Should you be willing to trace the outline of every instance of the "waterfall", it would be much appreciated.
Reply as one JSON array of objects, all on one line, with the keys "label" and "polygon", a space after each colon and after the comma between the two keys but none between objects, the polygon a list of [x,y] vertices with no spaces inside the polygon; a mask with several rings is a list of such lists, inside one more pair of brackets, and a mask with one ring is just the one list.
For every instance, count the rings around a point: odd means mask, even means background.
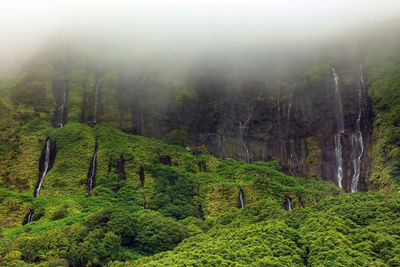
[{"label": "waterfall", "polygon": [[44,167],[42,174],[39,179],[38,184],[34,193],[34,197],[35,197],[39,196],[41,187],[42,187],[43,182],[46,175],[49,167],[50,157],[50,150],[51,142],[50,138],[48,138],[46,144],[45,156]]},{"label": "waterfall", "polygon": [[339,131],[335,136],[335,147],[336,169],[336,175],[337,185],[342,189],[343,169],[342,146],[341,141],[341,134],[345,132],[344,125],[343,107],[342,105],[340,89],[339,84],[339,78],[333,67],[332,71],[335,88],[335,96],[337,107],[337,113],[336,115]]},{"label": "waterfall", "polygon": [[239,194],[239,208],[244,208],[244,200],[243,193],[242,189],[240,189]]},{"label": "waterfall", "polygon": [[64,114],[64,110],[66,103],[66,93],[67,89],[64,82],[63,100],[62,106],[61,104],[58,108],[57,114],[58,113],[57,125],[58,127],[62,127],[63,125]]},{"label": "waterfall", "polygon": [[361,64],[360,69],[360,83],[358,87],[358,114],[355,127],[355,131],[351,137],[352,151],[353,171],[353,175],[351,185],[351,192],[357,192],[359,189],[359,181],[361,170],[361,160],[363,153],[364,149],[363,140],[362,136],[360,122],[361,124],[361,114],[362,90],[365,85],[363,77],[363,69]]},{"label": "waterfall", "polygon": [[92,193],[92,191],[95,185],[95,181],[97,166],[97,153],[98,147],[96,142],[93,158],[89,169],[88,178],[87,186],[88,184],[89,197]]},{"label": "waterfall", "polygon": [[99,88],[100,78],[97,78],[95,89],[94,102],[94,110],[93,121],[96,125],[97,121],[97,117],[96,119],[97,114],[98,98]]},{"label": "waterfall", "polygon": [[246,155],[246,163],[250,163],[250,153],[247,145],[244,139],[244,132],[250,119],[247,119],[245,123],[243,125],[241,121],[239,121],[239,138],[242,145],[245,151]]},{"label": "waterfall", "polygon": [[337,120],[339,128],[339,132],[342,133],[344,133],[345,129],[344,128],[344,121],[343,108],[342,104],[340,88],[339,83],[339,78],[334,68],[332,68],[332,72],[334,81],[335,89],[335,96],[337,103]]},{"label": "waterfall", "polygon": [[335,153],[337,169],[336,170],[336,175],[337,183],[340,188],[342,188],[343,170],[342,148],[341,141],[341,135],[340,133],[335,135]]},{"label": "waterfall", "polygon": [[54,113],[54,117],[52,121],[52,126],[55,128],[59,128],[65,125],[67,117],[67,104],[68,92],[69,84],[68,80],[53,80],[52,90],[53,94],[56,104],[55,112]]},{"label": "waterfall", "polygon": [[23,223],[23,225],[30,223],[33,221],[33,217],[34,213],[33,209],[30,209],[29,213],[27,214]]},{"label": "waterfall", "polygon": [[292,209],[292,204],[291,199],[290,197],[286,197],[284,205],[287,211],[291,211]]}]

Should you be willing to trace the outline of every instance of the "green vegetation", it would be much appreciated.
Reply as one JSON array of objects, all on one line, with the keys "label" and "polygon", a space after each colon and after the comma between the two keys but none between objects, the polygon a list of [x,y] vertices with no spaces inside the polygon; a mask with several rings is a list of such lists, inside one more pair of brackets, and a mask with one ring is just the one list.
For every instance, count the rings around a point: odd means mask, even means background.
[{"label": "green vegetation", "polygon": [[[327,195],[337,196],[340,192],[333,184],[328,182],[289,177],[267,166],[277,167],[275,163],[256,162],[251,165],[229,159],[225,160],[217,159],[206,153],[196,155],[180,146],[165,144],[159,141],[123,133],[112,124],[99,125],[93,128],[77,123],[69,123],[62,128],[54,129],[39,120],[33,125],[27,125],[28,132],[42,140],[35,152],[37,160],[47,135],[57,144],[57,154],[55,164],[46,177],[40,196],[36,198],[32,197],[37,175],[33,175],[28,183],[29,187],[22,193],[15,193],[13,184],[1,190],[3,211],[0,215],[4,230],[1,245],[4,265],[19,265],[25,263],[43,263],[66,262],[73,265],[103,265],[111,261],[132,261],[141,257],[172,249],[184,239],[207,232],[214,224],[215,219],[221,220],[220,215],[227,211],[237,210],[240,187],[243,191],[246,205],[268,201],[275,204],[278,213],[285,213],[282,204],[289,195],[295,208],[311,206]],[[98,143],[98,168],[96,182],[92,197],[87,197],[85,182],[96,139]],[[126,180],[121,180],[115,167],[122,154],[125,161]],[[34,209],[34,222],[20,226],[30,209]],[[199,172],[198,163],[201,159],[207,166],[207,172]],[[160,158],[168,158],[171,163],[166,165],[159,163]],[[140,179],[140,169],[144,172],[143,187]]]},{"label": "green vegetation", "polygon": [[400,115],[400,67],[398,63],[400,59],[399,46],[395,45],[384,49],[380,49],[371,53],[367,59],[368,81],[375,116],[374,121],[373,160],[374,158],[370,180],[373,187],[382,190],[383,192],[398,191],[400,180],[400,171],[398,166],[400,165]]},{"label": "green vegetation", "polygon": [[348,195],[343,194],[335,198],[327,198],[310,208],[294,210],[286,213],[276,202],[265,200],[252,204],[242,210],[234,209],[220,216],[209,231],[189,238],[177,246],[174,250],[138,260],[132,266],[282,266],[366,266],[370,265],[383,266],[395,266],[399,264],[400,238],[399,240],[400,204],[398,198],[384,196],[375,194],[359,193]]},{"label": "green vegetation", "polygon": [[[169,89],[177,109],[159,135],[160,140],[143,137],[150,130],[157,131],[157,120],[163,120],[170,108],[157,87],[167,86],[157,77],[123,77],[112,70],[99,70],[82,60],[48,59],[29,67],[21,79],[0,83],[0,191],[0,265],[6,266],[305,266],[400,266],[400,200],[398,196],[400,180],[400,87],[399,46],[370,51],[364,62],[374,115],[372,151],[365,150],[372,160],[368,183],[370,193],[346,194],[331,182],[323,181],[318,177],[324,159],[321,133],[309,136],[299,146],[300,162],[313,179],[289,176],[281,172],[284,168],[277,159],[265,152],[272,140],[249,143],[249,147],[270,158],[269,162],[258,161],[251,164],[224,157],[225,149],[238,158],[243,158],[235,143],[240,142],[236,136],[225,135],[241,121],[266,125],[268,131],[275,131],[271,124],[281,123],[268,118],[275,116],[277,99],[285,100],[291,90],[292,81],[281,81],[282,95],[268,94],[272,87],[249,82],[245,87],[237,89],[235,97],[225,92],[232,89],[216,74],[211,74],[214,80],[200,79],[192,84],[172,84]],[[309,93],[311,98],[322,98],[321,86],[330,86],[330,65],[318,63],[301,74],[298,94]],[[56,79],[65,79],[69,82],[68,123],[59,129],[51,126],[56,104],[52,92],[52,82]],[[40,157],[49,136],[56,148],[55,161],[46,176],[39,196],[34,199],[33,194],[38,178]],[[97,159],[96,185],[88,197],[87,177],[97,143]],[[102,88],[98,107],[99,123],[93,123],[93,86],[99,76]],[[205,148],[206,141],[221,147],[221,158],[212,156]],[[352,71],[343,75],[343,86],[353,86]],[[249,122],[256,111],[264,116],[261,120]],[[29,212],[33,210],[33,221],[25,224]],[[243,197],[244,208],[240,208],[240,191]],[[295,130],[300,132],[301,125],[296,121]],[[288,199],[293,209],[286,211]],[[282,104],[282,114],[289,109]],[[145,119],[149,126],[145,129],[142,124]],[[321,100],[316,105],[325,105]],[[244,136],[240,148],[246,141]]]}]

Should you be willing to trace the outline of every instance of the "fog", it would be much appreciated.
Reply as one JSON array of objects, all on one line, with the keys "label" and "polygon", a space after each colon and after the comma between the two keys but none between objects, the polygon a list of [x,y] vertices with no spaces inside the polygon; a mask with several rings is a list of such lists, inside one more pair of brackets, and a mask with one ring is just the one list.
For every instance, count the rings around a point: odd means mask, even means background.
[{"label": "fog", "polygon": [[364,28],[396,18],[400,15],[400,0],[336,0],[332,1],[294,0],[266,0],[262,1],[214,0],[193,1],[187,0],[106,1],[52,0],[5,0],[0,2],[0,73],[4,75],[10,73],[44,47],[54,44],[61,44],[85,49],[100,56],[113,55],[125,58],[139,58],[143,61],[160,57],[169,62],[181,62],[181,68],[185,68],[182,58],[186,62],[208,55],[212,58],[230,58],[228,62],[238,62],[238,51],[250,53],[250,61],[257,58],[259,53],[267,54],[276,52],[277,48],[290,47],[294,51],[299,47],[298,53],[314,44],[359,28]]}]

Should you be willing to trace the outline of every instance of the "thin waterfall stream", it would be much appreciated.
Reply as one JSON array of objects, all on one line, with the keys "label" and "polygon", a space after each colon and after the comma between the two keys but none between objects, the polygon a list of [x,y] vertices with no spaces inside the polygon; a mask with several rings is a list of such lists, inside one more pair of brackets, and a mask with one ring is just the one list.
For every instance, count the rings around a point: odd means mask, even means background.
[{"label": "thin waterfall stream", "polygon": [[339,78],[334,68],[332,68],[332,72],[333,76],[335,91],[335,97],[337,108],[336,112],[336,116],[338,127],[338,132],[335,136],[334,142],[335,144],[336,171],[336,176],[337,184],[341,189],[342,187],[343,171],[343,160],[342,149],[341,136],[345,131],[344,126],[344,122],[343,109],[340,90],[339,82]]},{"label": "thin waterfall stream", "polygon": [[241,188],[239,191],[239,208],[244,208],[244,201],[243,192]]},{"label": "thin waterfall stream", "polygon": [[66,104],[66,88],[63,93],[63,101],[62,105],[58,108],[58,123],[57,121],[58,127],[62,127],[63,125],[64,111]]},{"label": "thin waterfall stream", "polygon": [[50,138],[48,138],[46,144],[45,154],[44,167],[42,174],[39,179],[38,182],[37,186],[34,193],[34,197],[35,197],[39,196],[42,185],[49,168],[50,156],[50,152],[51,142]]},{"label": "thin waterfall stream", "polygon": [[288,210],[286,211],[291,211],[293,208],[292,201],[291,203],[291,198],[288,196],[287,196],[283,204],[284,209]]},{"label": "thin waterfall stream", "polygon": [[97,124],[97,112],[98,102],[99,86],[100,82],[100,78],[98,77],[96,82],[94,98],[94,108],[93,119],[93,123]]},{"label": "thin waterfall stream", "polygon": [[97,141],[95,145],[95,150],[93,156],[89,169],[87,183],[89,197],[90,196],[92,195],[93,188],[95,187],[96,180],[95,182],[96,177],[97,167],[97,156],[98,146]]},{"label": "thin waterfall stream", "polygon": [[360,80],[358,88],[358,114],[355,127],[355,132],[351,135],[352,153],[353,171],[353,175],[351,185],[351,192],[355,192],[359,191],[359,182],[361,170],[361,159],[364,151],[364,147],[360,123],[361,125],[362,99],[362,91],[365,85],[363,74],[363,68],[361,64],[360,69]]}]

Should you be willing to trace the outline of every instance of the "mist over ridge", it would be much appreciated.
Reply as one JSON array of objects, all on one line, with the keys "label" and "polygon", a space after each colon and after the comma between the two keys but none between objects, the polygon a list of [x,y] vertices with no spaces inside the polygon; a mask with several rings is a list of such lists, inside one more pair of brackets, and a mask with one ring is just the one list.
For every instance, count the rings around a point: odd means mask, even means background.
[{"label": "mist over ridge", "polygon": [[400,10],[400,2],[391,0],[379,1],[293,1],[289,2],[277,1],[158,1],[101,1],[44,1],[14,1],[0,4],[0,23],[7,26],[0,29],[0,39],[4,40],[0,45],[0,74],[6,75],[40,51],[44,53],[53,46],[81,50],[83,54],[109,59],[115,62],[124,62],[132,64],[148,64],[158,68],[174,69],[178,72],[184,71],[200,61],[207,62],[220,68],[231,68],[255,75],[256,71],[262,73],[266,67],[276,68],[288,61],[296,62],[306,58],[317,57],[325,47],[339,45],[355,41],[359,35],[364,36],[376,25],[387,23],[399,25],[398,21],[392,19],[397,17]]}]

